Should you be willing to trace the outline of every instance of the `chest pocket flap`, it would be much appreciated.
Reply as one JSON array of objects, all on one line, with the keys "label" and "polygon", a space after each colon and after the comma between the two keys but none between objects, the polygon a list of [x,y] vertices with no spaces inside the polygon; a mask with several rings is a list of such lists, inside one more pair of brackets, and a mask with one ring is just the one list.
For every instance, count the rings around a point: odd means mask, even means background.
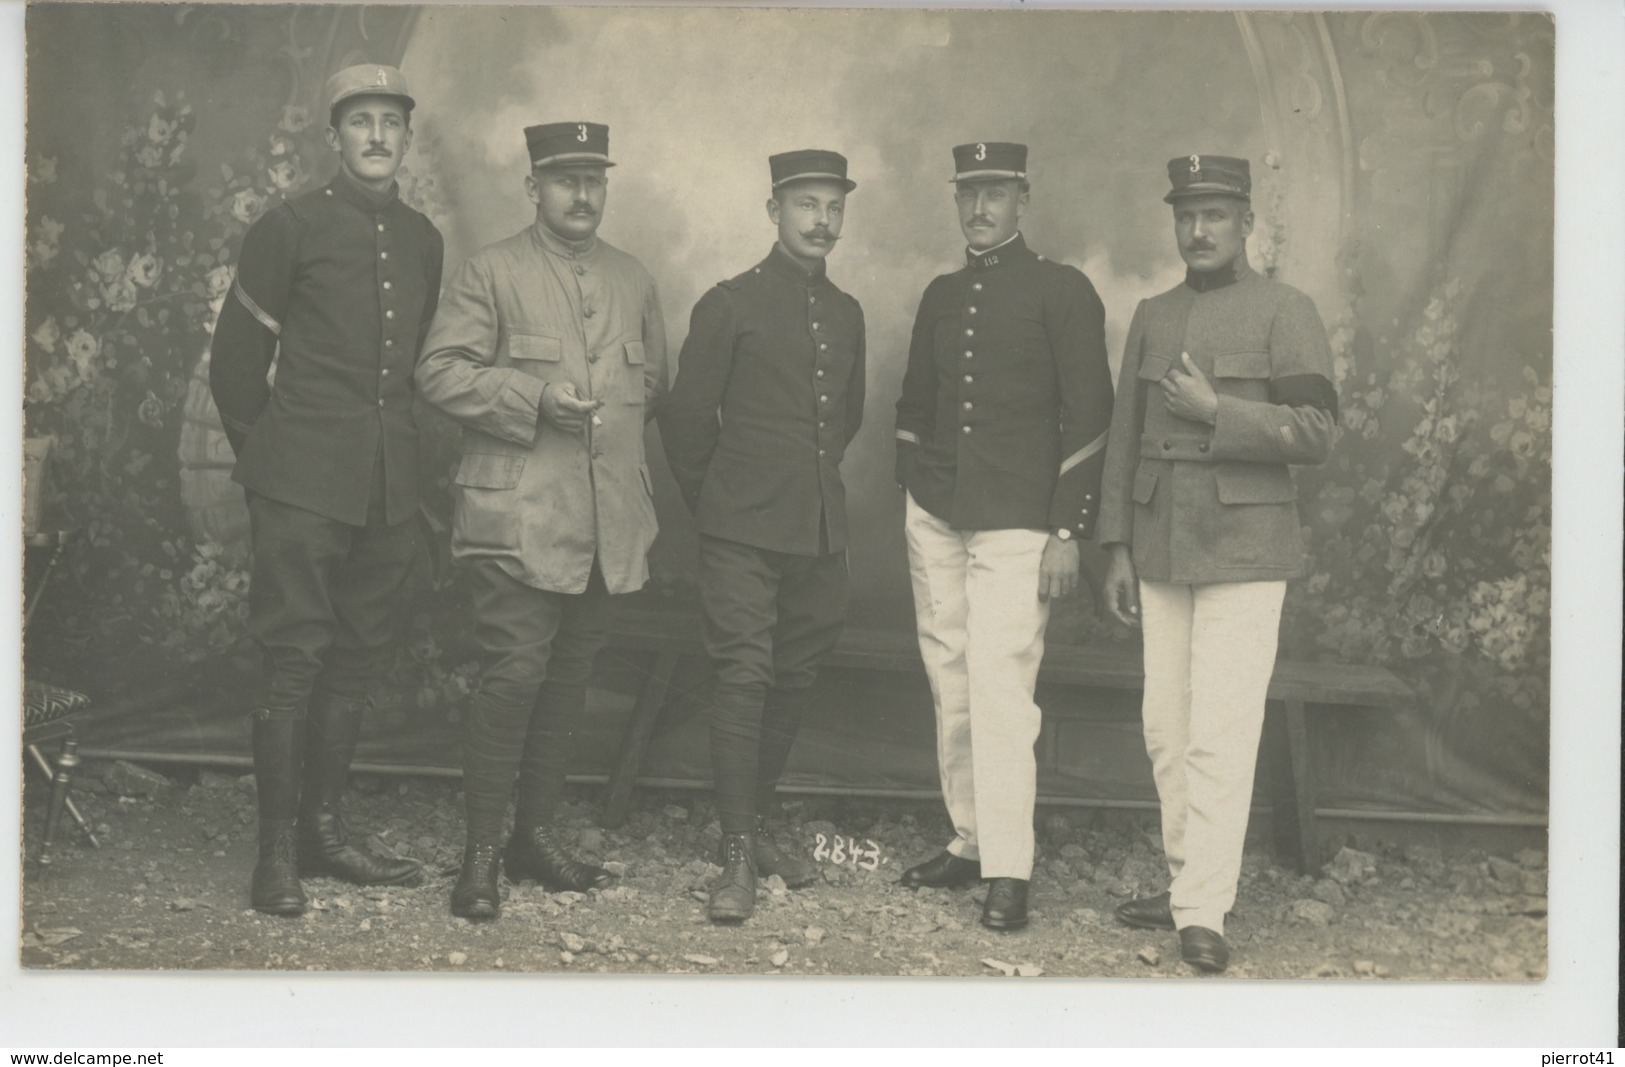
[{"label": "chest pocket flap", "polygon": [[1240,351],[1215,354],[1214,360],[1214,375],[1220,378],[1265,379],[1270,378],[1271,366],[1270,354],[1265,351]]},{"label": "chest pocket flap", "polygon": [[1165,377],[1172,366],[1174,361],[1172,356],[1151,353],[1143,353],[1137,372],[1137,378],[1150,381],[1158,381]]},{"label": "chest pocket flap", "polygon": [[539,334],[526,334],[514,333],[509,340],[509,354],[511,359],[517,361],[525,360],[555,363],[562,361],[562,343],[559,337]]},{"label": "chest pocket flap", "polygon": [[626,363],[636,365],[642,365],[646,362],[645,349],[645,343],[641,340],[626,341],[624,347]]},{"label": "chest pocket flap", "polygon": [[1219,501],[1223,504],[1275,504],[1296,501],[1297,492],[1288,467],[1274,464],[1236,463],[1215,465],[1214,474]]}]

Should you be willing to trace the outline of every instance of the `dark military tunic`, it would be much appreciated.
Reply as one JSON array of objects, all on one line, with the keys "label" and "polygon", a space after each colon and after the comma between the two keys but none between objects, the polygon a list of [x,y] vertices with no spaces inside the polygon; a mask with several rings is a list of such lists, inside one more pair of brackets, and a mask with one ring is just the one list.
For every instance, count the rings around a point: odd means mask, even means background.
[{"label": "dark military tunic", "polygon": [[809,274],[776,246],[759,265],[709,290],[693,309],[689,333],[680,352],[676,381],[657,415],[668,462],[701,533],[772,551],[811,556],[839,552],[847,545],[846,503],[838,465],[860,426],[865,390],[865,327],[860,304],[829,281],[822,266]]},{"label": "dark military tunic", "polygon": [[[352,525],[363,525],[380,463],[388,524],[412,518],[418,508],[417,433],[412,416],[414,363],[438,300],[443,257],[442,236],[427,218],[400,202],[394,185],[387,194],[374,194],[341,173],[325,187],[272,207],[245,235],[236,281],[223,307],[211,344],[211,389],[238,459],[233,478],[254,493]],[[274,387],[266,379],[274,356],[276,367]]]},{"label": "dark military tunic", "polygon": [[1104,308],[1093,287],[1081,270],[1034,255],[1018,233],[1010,242],[983,252],[967,251],[968,267],[930,282],[917,314],[897,416],[898,480],[927,511],[960,530],[1069,528],[1083,538],[1092,534],[1113,400],[1104,338]]},{"label": "dark military tunic", "polygon": [[[1185,283],[1139,304],[1132,322],[1122,364],[1107,459],[1099,540],[1130,544],[1138,577],[1145,581],[1187,583],[1283,580],[1301,574],[1304,559],[1291,465],[1323,463],[1336,437],[1336,402],[1327,334],[1312,301],[1301,291],[1253,272],[1243,260],[1223,271],[1191,275]],[[1186,354],[1211,381],[1219,400],[1213,426],[1169,414],[1157,384]]]}]

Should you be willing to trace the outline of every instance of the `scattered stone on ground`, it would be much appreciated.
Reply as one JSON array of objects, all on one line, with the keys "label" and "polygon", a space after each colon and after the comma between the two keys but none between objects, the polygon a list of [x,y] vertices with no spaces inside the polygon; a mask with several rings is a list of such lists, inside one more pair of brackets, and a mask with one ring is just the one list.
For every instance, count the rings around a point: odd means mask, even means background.
[{"label": "scattered stone on ground", "polygon": [[[60,827],[51,866],[34,863],[46,790],[32,783],[27,791],[21,963],[30,968],[118,970],[242,970],[611,972],[1186,977],[1175,935],[1128,929],[1110,915],[1123,899],[1167,888],[1154,813],[1117,810],[1042,812],[1028,928],[1001,935],[978,925],[982,888],[906,890],[896,883],[901,870],[935,854],[952,833],[939,804],[844,798],[788,799],[776,834],[782,846],[812,857],[817,838],[872,841],[880,853],[872,871],[863,857],[820,863],[825,880],[800,890],[766,878],[754,918],[737,925],[715,925],[705,920],[706,884],[715,876],[716,812],[703,794],[642,790],[624,827],[600,827],[602,790],[572,790],[558,823],[570,845],[620,877],[613,888],[585,893],[550,893],[533,882],[503,883],[503,914],[497,922],[474,924],[450,916],[446,906],[462,852],[461,798],[456,782],[358,775],[346,805],[347,823],[373,847],[420,860],[428,874],[422,887],[355,887],[322,876],[305,880],[311,908],[298,920],[262,915],[247,905],[257,830],[251,777],[192,768],[150,768],[122,761],[81,767],[76,801],[104,844],[94,850],[70,821]],[[1226,925],[1234,976],[1257,978],[1537,980],[1546,974],[1546,860],[1543,852],[1385,844],[1362,836],[1327,841],[1329,860],[1320,878],[1301,875],[1272,854],[1267,818],[1259,818],[1245,858],[1236,906]]]}]

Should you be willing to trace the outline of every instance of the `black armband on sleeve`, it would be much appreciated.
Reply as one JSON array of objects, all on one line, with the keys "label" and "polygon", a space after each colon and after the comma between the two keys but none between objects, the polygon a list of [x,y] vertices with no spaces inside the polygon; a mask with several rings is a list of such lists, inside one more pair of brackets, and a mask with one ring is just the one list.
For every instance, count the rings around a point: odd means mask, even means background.
[{"label": "black armband on sleeve", "polygon": [[1269,386],[1269,398],[1271,403],[1292,406],[1310,406],[1326,411],[1331,415],[1334,421],[1338,421],[1338,402],[1335,386],[1326,378],[1317,374],[1299,374],[1272,379]]}]

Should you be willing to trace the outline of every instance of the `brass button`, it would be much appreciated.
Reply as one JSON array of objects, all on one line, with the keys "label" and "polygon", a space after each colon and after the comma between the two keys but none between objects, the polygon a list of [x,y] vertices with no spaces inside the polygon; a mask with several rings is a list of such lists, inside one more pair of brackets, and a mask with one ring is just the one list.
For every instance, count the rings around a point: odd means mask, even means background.
[{"label": "brass button", "polygon": [[819,330],[821,327],[820,322],[814,321],[811,325],[813,330]]},{"label": "brass button", "polygon": [[385,225],[381,222],[377,224],[377,228],[378,232],[385,232]]},{"label": "brass button", "polygon": [[974,380],[972,375],[968,374],[964,376],[964,382],[967,384],[971,384]]},{"label": "brass button", "polygon": [[822,369],[818,369],[816,372],[816,377],[822,379],[825,375],[825,371]]},{"label": "brass button", "polygon": [[384,290],[388,290],[392,289],[392,283],[386,280],[382,283],[382,287]]},{"label": "brass button", "polygon": [[819,343],[819,351],[828,351],[828,343]]},{"label": "brass button", "polygon": [[389,368],[386,367],[381,370],[381,376],[386,377],[388,376],[390,372]]},{"label": "brass button", "polygon": [[967,310],[969,314],[973,315],[977,314],[978,309],[974,306],[970,306]]},{"label": "brass button", "polygon": [[972,410],[973,406],[972,402],[966,400],[963,404],[963,409],[967,411]]},{"label": "brass button", "polygon": [[577,264],[574,268],[575,273],[579,275],[583,275],[586,273],[586,269],[584,266]]},{"label": "brass button", "polygon": [[964,332],[966,337],[974,337],[974,328],[967,328]]},{"label": "brass button", "polygon": [[972,288],[976,291],[981,291],[983,288],[983,283],[979,282],[974,282]]},{"label": "brass button", "polygon": [[1173,447],[1172,443],[1168,441],[1163,441],[1162,447],[1164,451],[1171,451]]},{"label": "brass button", "polygon": [[394,319],[394,311],[391,309],[385,311],[385,315],[386,319]]},{"label": "brass button", "polygon": [[381,408],[385,406],[385,402],[383,398],[379,398],[378,402],[378,406]]},{"label": "brass button", "polygon": [[966,350],[964,353],[964,357],[967,359],[973,358],[973,352],[970,350]]},{"label": "brass button", "polygon": [[384,342],[384,348],[391,348],[395,345],[393,339],[386,338]]},{"label": "brass button", "polygon": [[830,398],[826,395],[820,395],[819,398],[820,403],[827,403]]},{"label": "brass button", "polygon": [[962,427],[962,432],[967,435],[972,434],[972,427],[968,425]]},{"label": "brass button", "polygon": [[822,457],[826,456],[826,450],[822,449],[818,449],[818,456]]},{"label": "brass button", "polygon": [[1198,451],[1204,454],[1209,452],[1209,445],[1205,443],[1200,445]]},{"label": "brass button", "polygon": [[380,259],[385,260],[389,259],[389,255],[387,251],[380,251]]}]

